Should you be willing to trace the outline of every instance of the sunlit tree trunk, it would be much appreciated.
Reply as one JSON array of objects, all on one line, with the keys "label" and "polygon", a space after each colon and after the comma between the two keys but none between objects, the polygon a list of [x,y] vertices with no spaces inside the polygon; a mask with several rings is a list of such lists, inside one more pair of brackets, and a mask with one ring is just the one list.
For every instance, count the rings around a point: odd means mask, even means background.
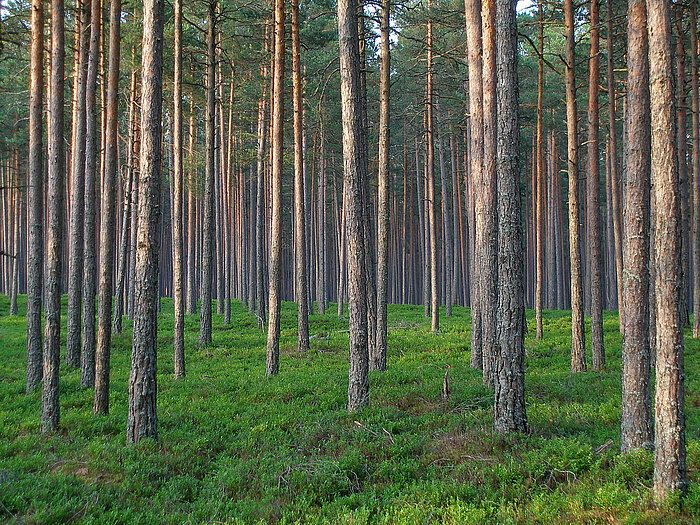
[{"label": "sunlit tree trunk", "polygon": [[657,334],[656,365],[654,495],[657,502],[661,502],[674,492],[684,493],[687,489],[684,399],[684,351],[683,322],[681,318],[682,294],[681,232],[680,187],[677,165],[673,94],[670,2],[666,0],[650,0],[647,5],[648,13],[651,128],[651,173],[655,202],[656,312]]},{"label": "sunlit tree trunk", "polygon": [[543,60],[544,45],[543,26],[543,12],[542,1],[538,0],[538,19],[539,45],[537,99],[536,148],[536,185],[533,189],[536,196],[535,214],[536,218],[536,282],[535,299],[536,321],[536,339],[541,340],[543,336],[542,319],[542,314],[544,291],[545,227],[545,214],[544,205],[545,199],[543,145],[543,117],[542,113],[543,99],[543,71],[544,67]]},{"label": "sunlit tree trunk", "polygon": [[272,171],[271,190],[272,204],[270,237],[268,309],[269,313],[267,344],[266,375],[276,375],[279,370],[279,354],[282,253],[282,203],[281,184],[283,165],[283,147],[284,91],[283,93],[285,48],[284,36],[285,26],[284,0],[275,0],[274,7],[274,33],[275,37],[274,52],[272,125]]},{"label": "sunlit tree trunk", "polygon": [[[433,124],[434,120],[433,77],[433,29],[432,16],[429,12],[427,31],[427,74],[426,107],[427,116],[426,125],[427,189],[428,228],[429,238],[430,268],[431,298],[431,331],[436,334],[439,329],[439,302],[438,279],[438,261],[436,200],[434,174],[434,137]],[[431,8],[431,1],[429,0],[427,7]]]},{"label": "sunlit tree trunk", "polygon": [[650,115],[648,50],[646,5],[644,0],[631,0],[628,5],[627,96],[625,131],[625,170],[623,187],[625,204],[623,212],[624,227],[623,250],[624,270],[622,274],[623,288],[621,309],[623,313],[622,372],[621,451],[626,452],[641,448],[653,448],[650,375],[649,307],[650,207]]}]

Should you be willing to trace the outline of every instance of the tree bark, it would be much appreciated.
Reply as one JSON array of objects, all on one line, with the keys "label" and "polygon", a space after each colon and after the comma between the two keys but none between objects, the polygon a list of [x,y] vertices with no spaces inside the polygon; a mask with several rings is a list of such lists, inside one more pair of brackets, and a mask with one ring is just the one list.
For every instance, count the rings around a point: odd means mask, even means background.
[{"label": "tree bark", "polygon": [[527,431],[527,423],[524,390],[524,343],[525,329],[523,247],[519,180],[520,174],[518,112],[517,33],[515,0],[497,0],[495,20],[499,37],[496,48],[498,137],[497,153],[499,232],[498,230],[499,266],[498,343],[499,353],[496,359],[494,374],[494,431],[501,434]]},{"label": "tree bark", "polygon": [[[434,176],[434,163],[433,100],[433,33],[432,14],[429,13],[427,29],[427,74],[426,107],[427,118],[426,123],[427,188],[428,224],[429,234],[430,271],[431,293],[431,331],[436,334],[439,329],[439,306],[438,273],[437,223],[435,185]],[[430,11],[431,8],[431,0],[427,4]]]},{"label": "tree bark", "polygon": [[175,219],[172,224],[173,266],[174,344],[174,374],[175,378],[185,377],[184,327],[183,260],[183,231],[182,227],[183,187],[183,162],[182,111],[182,0],[174,0],[174,67],[173,100],[174,105],[173,118],[173,215]]},{"label": "tree bark", "polygon": [[378,180],[378,229],[377,233],[378,241],[377,266],[377,333],[375,346],[370,357],[370,369],[384,371],[387,367],[387,304],[390,224],[389,215],[389,157],[390,135],[390,45],[389,41],[390,21],[390,0],[382,0],[382,7],[380,25],[381,40],[380,47],[381,60],[380,81],[380,106]]},{"label": "tree bark", "polygon": [[649,78],[646,4],[644,0],[633,0],[628,4],[627,97],[625,132],[625,170],[623,187],[625,204],[623,214],[625,236],[623,240],[624,255],[623,290],[621,308],[623,312],[621,447],[622,453],[641,448],[653,449],[650,372],[649,309],[650,159],[650,117]]},{"label": "tree bark", "polygon": [[285,25],[284,0],[274,0],[274,32],[275,36],[274,53],[272,126],[272,186],[271,190],[272,204],[270,239],[269,272],[269,314],[267,344],[266,371],[266,376],[275,375],[279,372],[279,349],[280,323],[282,252],[282,203],[281,184],[283,165],[284,74],[285,44],[284,39]]},{"label": "tree bark", "polygon": [[90,9],[86,6],[87,0],[81,0],[80,5],[81,16],[80,65],[80,72],[78,82],[75,133],[72,148],[72,174],[70,203],[69,248],[69,274],[66,347],[66,362],[70,368],[80,367],[81,337],[81,315],[83,284],[84,206],[86,143],[86,90],[88,63],[88,52],[90,32]]},{"label": "tree bark", "polygon": [[700,337],[700,92],[698,82],[698,52],[699,54],[697,31],[697,1],[692,3],[690,28],[691,38],[691,71],[692,129],[693,143],[692,150],[693,172],[692,184],[693,220],[692,230],[693,242],[693,337]]},{"label": "tree bark", "polygon": [[348,239],[348,283],[349,337],[350,347],[348,397],[348,411],[353,412],[365,406],[368,402],[369,394],[368,373],[367,316],[367,302],[365,282],[365,262],[363,216],[363,182],[367,175],[366,165],[363,161],[363,129],[360,89],[360,60],[357,16],[359,8],[354,0],[339,0],[337,5],[339,44],[343,150],[344,190],[346,197],[346,224]]},{"label": "tree bark", "polygon": [[162,74],[163,30],[163,0],[144,0],[143,9],[141,130],[140,174],[135,286],[133,339],[131,365],[129,381],[129,404],[126,435],[128,443],[140,442],[143,438],[158,438],[156,401],[157,389],[156,375],[157,363],[157,305],[159,301],[158,282],[161,161]]},{"label": "tree bark", "polygon": [[536,144],[536,187],[532,189],[536,195],[536,205],[535,209],[536,219],[536,282],[535,299],[536,321],[536,340],[541,340],[543,336],[542,319],[542,312],[544,292],[545,226],[545,212],[544,208],[545,196],[543,145],[543,117],[542,113],[543,99],[543,72],[544,68],[543,59],[544,46],[543,25],[543,14],[542,1],[538,0],[538,22],[539,43],[537,103]]},{"label": "tree bark", "polygon": [[43,263],[43,180],[44,176],[43,155],[42,111],[44,92],[44,25],[43,2],[39,0],[32,0],[31,11],[31,62],[29,124],[29,155],[27,204],[28,216],[27,305],[27,368],[26,391],[30,392],[36,388],[42,377],[42,346],[41,323]]},{"label": "tree bark", "polygon": [[586,262],[590,268],[592,355],[592,366],[595,371],[603,370],[605,366],[605,356],[602,321],[602,286],[601,282],[602,266],[600,204],[599,151],[599,106],[598,102],[599,94],[599,5],[598,0],[591,0],[590,7],[591,40],[589,64],[588,124],[587,165],[588,170],[587,177],[587,244],[590,249],[590,260]]},{"label": "tree bark", "polygon": [[[262,90],[258,105],[258,133],[256,179],[257,184],[256,207],[256,290],[256,314],[258,327],[262,328],[266,318],[266,303],[264,297],[265,245],[265,237],[264,233],[265,223],[264,196],[264,163],[267,132],[266,127],[268,98],[265,90],[267,74],[267,66],[265,60],[261,66],[262,80]],[[269,51],[268,25],[266,21],[265,38],[265,52]]]},{"label": "tree bark", "polygon": [[215,149],[215,10],[215,0],[210,0],[208,6],[207,53],[205,130],[206,157],[203,205],[202,242],[202,258],[200,284],[200,321],[199,344],[206,347],[212,340],[212,276],[214,260],[214,219]]},{"label": "tree bark", "polygon": [[47,220],[45,282],[45,310],[41,430],[44,433],[58,430],[60,416],[59,399],[60,325],[61,303],[61,265],[63,230],[63,196],[64,156],[63,141],[64,119],[64,9],[63,0],[51,0],[51,76],[48,121],[48,157]]},{"label": "tree bark", "polygon": [[680,185],[677,163],[673,94],[670,4],[667,0],[648,1],[649,64],[651,123],[651,173],[655,198],[655,270],[657,341],[656,368],[655,426],[654,499],[660,503],[675,491],[684,494],[687,489],[687,474],[685,441],[683,331],[683,322],[681,318],[682,294],[681,232]]},{"label": "tree bark", "polygon": [[106,99],[107,103],[105,149],[105,164],[102,202],[101,239],[99,296],[98,301],[98,326],[95,371],[95,393],[93,409],[95,413],[108,413],[109,380],[111,344],[111,328],[113,272],[116,214],[116,196],[118,161],[117,149],[118,133],[120,36],[121,0],[113,0],[110,4],[109,63]]},{"label": "tree bark", "polygon": [[574,72],[575,59],[574,12],[573,0],[565,0],[566,52],[566,74],[565,78],[566,88],[567,117],[568,155],[569,238],[570,260],[570,278],[572,321],[571,366],[572,372],[586,371],[583,306],[580,233],[579,227],[580,221],[580,211],[578,187],[578,161],[577,157],[578,149],[577,124],[576,91]]},{"label": "tree bark", "polygon": [[[470,128],[469,157],[470,163],[469,170],[472,192],[467,191],[467,199],[473,199],[474,207],[474,224],[471,228],[475,235],[480,235],[484,233],[482,199],[476,197],[473,191],[478,191],[483,185],[484,133],[483,117],[482,40],[481,0],[465,0],[465,8],[468,62],[469,66],[469,124]],[[471,343],[470,364],[472,368],[483,369],[483,344],[480,305],[483,296],[480,292],[481,274],[480,264],[481,244],[475,240],[475,253],[471,257],[473,275],[471,276],[472,288],[470,296],[471,316]]]},{"label": "tree bark", "polygon": [[306,216],[304,204],[304,165],[302,107],[302,89],[300,55],[299,28],[299,9],[298,0],[292,0],[291,5],[293,78],[294,134],[294,186],[295,208],[295,257],[298,315],[298,350],[303,352],[309,350],[308,303],[306,260],[305,223]]}]

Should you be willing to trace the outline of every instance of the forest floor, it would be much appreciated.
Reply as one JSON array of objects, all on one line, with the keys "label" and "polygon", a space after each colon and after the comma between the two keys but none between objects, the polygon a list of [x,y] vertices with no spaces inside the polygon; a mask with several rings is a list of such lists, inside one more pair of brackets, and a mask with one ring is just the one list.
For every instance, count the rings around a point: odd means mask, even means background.
[{"label": "forest floor", "polygon": [[[186,379],[173,380],[172,303],[165,299],[159,321],[158,390],[159,441],[127,446],[125,439],[131,322],[113,342],[110,415],[92,416],[93,392],[79,387],[79,371],[61,367],[61,432],[51,436],[40,436],[40,392],[25,395],[25,297],[20,298],[20,317],[8,317],[8,297],[0,296],[0,521],[19,523],[81,522],[122,523],[340,523],[423,524],[530,523],[700,523],[700,343],[686,334],[686,411],[690,491],[681,508],[677,501],[657,510],[651,500],[653,458],[650,452],[620,456],[621,341],[616,313],[605,313],[606,372],[569,374],[570,312],[545,312],[543,342],[534,340],[534,312],[528,311],[526,398],[530,433],[502,439],[491,434],[492,394],[482,385],[481,372],[469,369],[469,310],[457,306],[451,319],[441,315],[441,334],[432,336],[422,307],[394,306],[389,307],[389,370],[370,374],[370,407],[354,415],[347,415],[347,317],[338,318],[333,304],[327,314],[310,316],[311,352],[296,351],[296,305],[283,303],[280,375],[265,379],[265,335],[240,303],[234,303],[231,326],[224,326],[222,316],[214,315],[213,345],[206,349],[197,348],[198,316],[186,316]],[[449,365],[452,394],[446,402],[440,399],[443,377]]]}]

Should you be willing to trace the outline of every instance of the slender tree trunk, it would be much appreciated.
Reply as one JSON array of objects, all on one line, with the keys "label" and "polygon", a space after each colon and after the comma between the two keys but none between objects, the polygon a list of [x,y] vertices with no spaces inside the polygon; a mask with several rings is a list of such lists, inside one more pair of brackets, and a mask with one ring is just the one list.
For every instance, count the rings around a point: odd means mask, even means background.
[{"label": "slender tree trunk", "polygon": [[632,0],[628,6],[628,43],[627,58],[628,80],[625,134],[624,216],[624,256],[622,319],[624,323],[622,345],[622,392],[621,451],[626,452],[641,448],[653,448],[650,374],[649,306],[650,148],[649,78],[646,5],[644,0]]},{"label": "slender tree trunk", "polygon": [[64,156],[63,141],[64,119],[64,11],[63,0],[51,0],[51,76],[48,121],[48,174],[47,197],[47,219],[45,285],[45,311],[41,429],[43,433],[57,431],[60,418],[59,399],[59,368],[61,296],[61,264],[63,229]]},{"label": "slender tree trunk", "polygon": [[[426,126],[427,186],[427,195],[429,240],[431,297],[431,331],[436,334],[439,329],[439,302],[438,279],[438,261],[436,200],[434,174],[434,160],[433,103],[433,34],[432,15],[429,14],[427,30],[427,47],[428,51],[427,66],[426,110],[427,114]],[[429,0],[427,7],[431,8],[431,0]]]},{"label": "slender tree trunk", "polygon": [[141,133],[140,172],[137,244],[135,285],[133,342],[129,388],[129,405],[126,436],[128,442],[133,443],[145,438],[157,439],[156,383],[157,357],[157,330],[158,276],[160,206],[161,154],[163,10],[163,0],[144,0],[143,11]]},{"label": "slender tree trunk", "polygon": [[[483,116],[482,39],[481,0],[465,0],[467,47],[469,70],[469,123],[470,127],[469,158],[470,162],[469,171],[472,190],[479,191],[483,184],[484,134]],[[471,266],[473,273],[471,277],[472,287],[470,298],[472,324],[471,331],[471,347],[470,364],[472,368],[483,368],[483,346],[480,304],[483,300],[479,288],[482,281],[480,264],[481,244],[474,240],[475,249],[479,254],[473,253]],[[472,229],[475,236],[480,236],[484,233],[483,220],[483,200],[474,195],[472,191],[467,191],[467,199],[474,199],[474,219]]]},{"label": "slender tree trunk", "polygon": [[693,145],[692,149],[693,171],[692,185],[693,203],[693,309],[693,337],[700,337],[700,92],[698,82],[698,54],[700,50],[698,46],[697,25],[697,0],[692,3],[690,28],[691,32],[691,71],[692,127]]},{"label": "slender tree trunk", "polygon": [[617,135],[615,126],[616,112],[616,88],[614,74],[613,35],[613,17],[612,0],[608,0],[608,12],[607,25],[608,29],[607,42],[608,90],[609,133],[610,141],[610,170],[612,205],[616,281],[617,285],[617,299],[620,331],[622,332],[624,324],[623,294],[623,255],[622,251],[623,237],[623,228],[621,222],[621,211],[617,153]]},{"label": "slender tree trunk", "polygon": [[688,168],[687,159],[687,120],[686,107],[687,109],[685,70],[685,56],[683,27],[683,4],[675,4],[677,32],[676,39],[676,72],[675,83],[676,87],[677,147],[677,154],[678,172],[680,187],[681,231],[681,263],[682,267],[681,300],[681,313],[683,324],[687,324],[689,320],[688,290],[689,276],[688,278],[690,253],[689,244],[690,214]]},{"label": "slender tree trunk", "polygon": [[41,322],[43,262],[43,180],[44,176],[43,159],[43,147],[42,114],[44,91],[44,25],[43,2],[39,0],[32,0],[31,11],[31,62],[29,124],[29,161],[27,187],[28,235],[27,284],[27,372],[26,391],[30,392],[36,388],[42,377],[42,345]]},{"label": "slender tree trunk", "polygon": [[131,207],[131,198],[134,174],[134,161],[133,147],[135,118],[136,78],[136,69],[133,69],[131,74],[130,97],[128,123],[126,179],[123,194],[124,199],[117,279],[115,295],[112,331],[120,334],[122,330],[122,320],[124,311],[126,270],[128,256],[133,258],[133,254],[129,255],[130,237],[137,232],[131,230],[131,215],[137,212]]},{"label": "slender tree trunk", "polygon": [[[267,98],[265,90],[267,73],[267,67],[264,61],[261,66],[262,80],[262,91],[258,105],[258,134],[256,179],[257,183],[256,214],[256,289],[257,293],[256,302],[256,314],[258,327],[262,328],[266,318],[266,302],[264,298],[265,244],[265,237],[264,233],[265,223],[264,196],[264,173],[265,167],[264,162],[267,132],[266,128],[267,112]],[[265,50],[269,52],[268,45],[268,23],[266,23],[265,36]]]},{"label": "slender tree trunk", "polygon": [[497,344],[498,269],[498,209],[496,160],[497,156],[497,141],[496,46],[495,5],[494,0],[482,0],[481,14],[483,47],[482,78],[483,100],[483,150],[482,185],[480,191],[483,233],[477,232],[476,236],[481,244],[480,273],[481,277],[480,288],[480,310],[481,316],[483,375],[484,385],[493,386],[494,363],[496,358]]},{"label": "slender tree trunk", "polygon": [[452,277],[453,265],[453,232],[451,202],[451,198],[447,183],[447,177],[445,159],[445,151],[442,116],[440,112],[439,97],[436,97],[436,102],[435,107],[438,126],[437,133],[441,180],[442,208],[443,236],[443,241],[442,245],[444,254],[444,277],[443,277],[445,293],[444,292],[445,316],[452,316],[452,291],[453,281]]},{"label": "slender tree trunk", "polygon": [[673,492],[685,493],[687,489],[687,474],[685,442],[684,386],[684,351],[683,322],[681,318],[682,294],[682,241],[682,219],[679,200],[680,190],[675,141],[675,118],[672,87],[673,79],[671,36],[670,3],[666,0],[648,2],[651,127],[651,171],[656,204],[655,209],[656,303],[657,343],[656,366],[655,430],[654,495],[657,502],[662,502]]},{"label": "slender tree trunk", "polygon": [[543,26],[543,12],[542,1],[538,0],[539,36],[538,82],[537,93],[538,91],[536,136],[536,187],[532,189],[536,195],[536,283],[535,299],[536,321],[536,339],[541,340],[543,336],[542,319],[542,305],[544,294],[544,270],[545,248],[545,215],[544,205],[545,197],[543,155],[543,124],[542,120],[543,92],[543,71],[544,67],[543,60],[544,45]]},{"label": "slender tree trunk", "polygon": [[390,45],[389,41],[390,19],[390,0],[383,0],[380,25],[381,41],[380,47],[381,59],[380,84],[380,115],[378,177],[378,229],[377,233],[378,241],[377,266],[377,329],[376,342],[371,356],[369,365],[371,370],[387,370],[387,304],[390,224],[389,217],[389,169],[390,119],[389,107],[390,99]]},{"label": "slender tree trunk", "polygon": [[291,4],[293,79],[294,133],[294,186],[295,208],[295,257],[298,315],[298,349],[303,352],[309,349],[308,304],[307,277],[305,258],[306,253],[305,224],[303,155],[302,88],[300,54],[299,29],[299,9],[298,0],[292,0]]},{"label": "slender tree trunk", "polygon": [[[187,215],[188,227],[187,240],[188,244],[187,257],[187,298],[186,313],[191,315],[196,313],[197,291],[196,277],[197,241],[196,214],[196,204],[195,195],[196,185],[195,168],[190,161],[188,169],[188,205]],[[193,102],[191,96],[190,103],[188,160],[192,160],[194,155],[194,142],[195,132],[193,108]]]},{"label": "slender tree trunk", "polygon": [[210,0],[208,6],[207,54],[205,131],[206,153],[202,233],[202,256],[200,290],[200,322],[199,345],[206,346],[212,342],[212,275],[214,260],[214,219],[215,149],[215,14],[215,0]]},{"label": "slender tree trunk", "polygon": [[565,0],[566,52],[566,74],[565,78],[566,88],[567,114],[568,155],[569,239],[570,261],[570,278],[572,321],[571,366],[572,372],[586,371],[584,330],[580,230],[580,213],[578,183],[578,147],[577,124],[576,91],[574,72],[575,59],[574,12],[573,0]]},{"label": "slender tree trunk", "polygon": [[66,351],[66,362],[70,368],[80,367],[81,335],[81,315],[83,284],[84,210],[85,169],[86,151],[86,92],[88,61],[88,52],[90,32],[90,9],[86,6],[87,0],[81,0],[80,7],[81,12],[80,70],[80,75],[78,80],[77,103],[74,142],[72,146],[72,174],[70,203],[69,250],[69,272]]},{"label": "slender tree trunk", "polygon": [[500,37],[497,41],[496,61],[498,74],[497,89],[498,140],[497,145],[498,200],[499,222],[498,240],[499,254],[498,355],[496,360],[494,374],[494,430],[498,433],[526,432],[527,428],[524,388],[524,344],[525,330],[523,246],[521,219],[519,181],[520,177],[518,111],[517,32],[515,2],[511,0],[496,0],[495,24]]},{"label": "slender tree trunk", "polygon": [[95,395],[93,409],[95,413],[108,413],[109,373],[111,346],[111,328],[113,271],[116,215],[116,196],[118,161],[117,151],[118,131],[120,34],[121,0],[113,0],[110,4],[109,69],[106,99],[107,103],[105,149],[105,177],[103,186],[102,204],[100,272],[97,344],[95,370]]},{"label": "slender tree trunk", "polygon": [[183,149],[182,126],[182,0],[175,0],[174,7],[174,69],[173,98],[174,104],[173,121],[173,212],[174,220],[172,225],[173,259],[173,286],[174,322],[174,372],[175,378],[185,377],[184,331],[183,260],[183,230],[182,226],[183,188]]},{"label": "slender tree trunk", "polygon": [[274,55],[273,90],[272,123],[272,193],[272,206],[270,238],[269,273],[269,317],[267,343],[266,376],[275,375],[279,372],[279,352],[282,254],[282,203],[281,184],[283,165],[283,143],[284,95],[283,91],[284,73],[285,44],[284,39],[285,25],[284,0],[275,0],[274,7],[274,32],[275,36]]},{"label": "slender tree trunk", "polygon": [[369,396],[368,373],[367,318],[367,300],[365,282],[365,262],[363,216],[363,182],[367,175],[366,165],[363,161],[363,141],[362,110],[360,106],[360,70],[359,41],[357,29],[358,6],[354,0],[338,0],[338,20],[341,98],[343,141],[343,162],[346,199],[346,222],[348,237],[348,251],[349,325],[350,353],[348,395],[348,411],[352,412],[366,406]]},{"label": "slender tree trunk", "polygon": [[588,154],[587,195],[587,217],[588,231],[587,244],[590,248],[590,260],[586,262],[590,267],[592,353],[592,368],[597,371],[605,369],[605,356],[602,319],[602,297],[601,268],[602,262],[600,205],[599,196],[600,192],[599,171],[599,106],[598,102],[599,94],[599,5],[598,0],[591,0],[590,7],[591,41],[589,67],[588,141],[587,150]]}]

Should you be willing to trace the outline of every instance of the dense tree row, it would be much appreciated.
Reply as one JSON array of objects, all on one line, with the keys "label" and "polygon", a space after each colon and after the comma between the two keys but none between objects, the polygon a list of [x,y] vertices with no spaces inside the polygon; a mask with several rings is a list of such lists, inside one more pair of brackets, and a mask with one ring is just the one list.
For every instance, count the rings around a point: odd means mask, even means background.
[{"label": "dense tree row", "polygon": [[[58,385],[61,293],[67,293],[66,366],[80,369],[82,387],[95,389],[94,413],[109,411],[110,340],[126,317],[134,321],[127,438],[157,437],[156,334],[160,297],[173,297],[175,376],[185,376],[184,316],[199,314],[199,345],[212,343],[213,308],[230,324],[232,300],[241,300],[267,335],[267,376],[279,374],[280,301],[298,303],[298,350],[309,350],[309,313],[326,313],[332,301],[349,320],[349,412],[370,402],[369,371],[387,369],[387,303],[423,304],[434,333],[455,304],[471,307],[471,367],[482,369],[484,383],[494,390],[493,430],[504,433],[527,431],[524,390],[525,306],[534,307],[536,337],[546,333],[542,309],[572,309],[571,372],[606,369],[602,309],[619,309],[623,338],[622,449],[655,448],[655,494],[660,499],[686,485],[683,397],[683,328],[700,306],[700,157],[697,6],[660,0],[539,2],[518,12],[512,0],[478,0],[367,4],[353,0],[240,4],[232,0],[166,4],[161,0],[148,0],[137,6],[99,0],[16,3],[0,8],[0,83],[6,100],[0,132],[0,291],[11,296],[11,313],[17,314],[17,294],[27,292],[27,391],[43,383],[42,430],[55,430],[60,422]],[[591,318],[591,358],[586,355],[584,317]],[[655,415],[651,411],[652,367],[656,366]],[[693,316],[693,336],[700,334],[700,320]]]}]

